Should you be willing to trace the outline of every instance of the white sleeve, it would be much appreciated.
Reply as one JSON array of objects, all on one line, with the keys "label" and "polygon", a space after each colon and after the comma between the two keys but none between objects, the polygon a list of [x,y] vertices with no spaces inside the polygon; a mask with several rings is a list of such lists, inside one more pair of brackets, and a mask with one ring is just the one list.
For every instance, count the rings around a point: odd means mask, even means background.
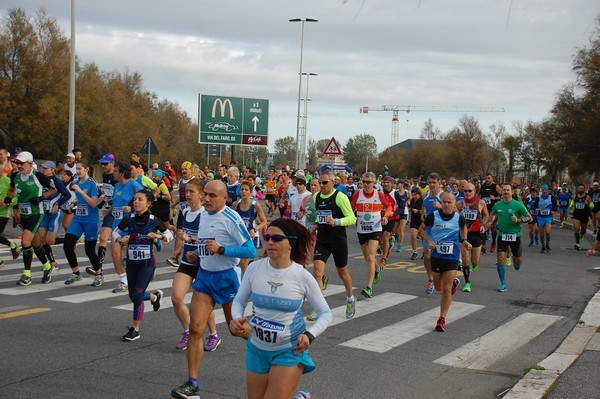
[{"label": "white sleeve", "polygon": [[306,296],[311,306],[317,312],[317,319],[311,327],[307,329],[315,338],[325,331],[327,327],[331,324],[333,317],[331,310],[322,293],[317,283],[312,274],[310,274],[305,268],[300,275],[306,290]]},{"label": "white sleeve", "polygon": [[254,276],[255,272],[257,268],[256,265],[250,264],[243,276],[241,281],[240,286],[232,304],[232,318],[240,318],[244,317],[245,309],[250,298],[252,293],[251,286],[251,281]]}]

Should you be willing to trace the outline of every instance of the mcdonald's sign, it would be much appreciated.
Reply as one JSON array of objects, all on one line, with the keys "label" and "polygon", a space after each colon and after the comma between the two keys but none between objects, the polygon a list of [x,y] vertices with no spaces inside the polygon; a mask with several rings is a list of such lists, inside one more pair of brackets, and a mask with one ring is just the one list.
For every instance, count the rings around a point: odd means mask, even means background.
[{"label": "mcdonald's sign", "polygon": [[263,99],[208,95],[201,95],[199,97],[199,143],[212,144],[268,145],[268,114],[269,100]]}]

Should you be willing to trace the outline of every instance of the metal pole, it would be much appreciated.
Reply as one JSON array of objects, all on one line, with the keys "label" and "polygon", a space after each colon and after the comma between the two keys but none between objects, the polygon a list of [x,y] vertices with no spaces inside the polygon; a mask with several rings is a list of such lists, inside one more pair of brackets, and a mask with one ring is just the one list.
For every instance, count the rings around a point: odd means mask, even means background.
[{"label": "metal pole", "polygon": [[70,66],[70,82],[69,105],[69,115],[68,138],[68,145],[67,152],[70,152],[75,146],[75,134],[74,130],[75,118],[75,46],[76,42],[75,33],[75,0],[71,0],[71,43]]},{"label": "metal pole", "polygon": [[318,76],[318,74],[310,72],[308,73],[303,73],[303,75],[306,75],[306,93],[304,107],[304,114],[302,132],[297,142],[300,152],[298,168],[300,170],[304,170],[306,167],[306,143],[307,129],[307,125],[308,113],[307,115],[308,102],[312,100],[308,98],[309,82],[309,76]]}]

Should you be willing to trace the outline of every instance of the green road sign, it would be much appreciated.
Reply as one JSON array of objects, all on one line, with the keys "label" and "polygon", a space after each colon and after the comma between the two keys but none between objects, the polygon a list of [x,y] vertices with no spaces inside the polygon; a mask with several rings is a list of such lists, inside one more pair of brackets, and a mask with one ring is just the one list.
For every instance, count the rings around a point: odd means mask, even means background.
[{"label": "green road sign", "polygon": [[199,102],[199,142],[207,144],[229,144],[268,145],[268,114],[269,100],[261,99],[207,95],[200,95]]}]

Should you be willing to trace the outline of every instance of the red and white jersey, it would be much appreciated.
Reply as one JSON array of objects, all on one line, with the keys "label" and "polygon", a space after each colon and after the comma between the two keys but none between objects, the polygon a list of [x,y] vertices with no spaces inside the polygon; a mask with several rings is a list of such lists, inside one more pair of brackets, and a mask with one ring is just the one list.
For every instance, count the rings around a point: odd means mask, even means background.
[{"label": "red and white jersey", "polygon": [[354,193],[352,200],[352,208],[357,212],[357,233],[365,234],[369,233],[382,231],[382,226],[381,222],[384,205],[388,204],[383,195],[383,193],[376,191],[369,195],[364,193],[363,188]]},{"label": "red and white jersey", "polygon": [[400,219],[400,215],[398,214],[394,214],[396,211],[397,202],[395,196],[396,189],[392,189],[389,193],[385,193],[382,189],[381,192],[386,198],[389,203],[392,210],[392,214],[388,217],[388,220],[396,220]]}]

